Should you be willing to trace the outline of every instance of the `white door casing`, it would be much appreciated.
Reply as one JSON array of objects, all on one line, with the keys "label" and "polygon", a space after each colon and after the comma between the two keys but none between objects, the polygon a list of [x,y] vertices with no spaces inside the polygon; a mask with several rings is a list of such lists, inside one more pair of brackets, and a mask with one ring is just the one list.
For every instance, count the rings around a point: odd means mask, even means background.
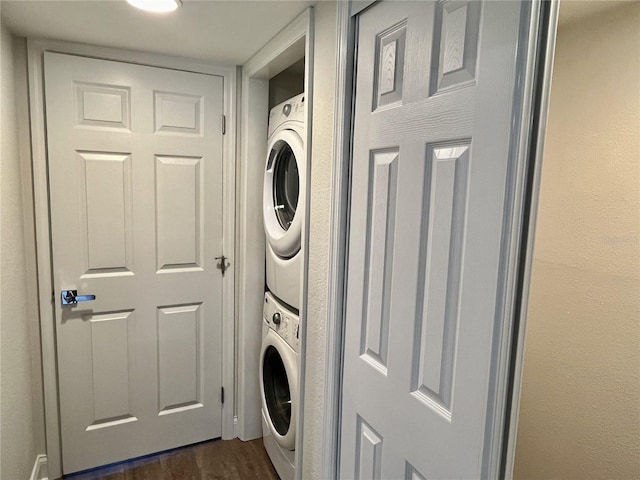
[{"label": "white door casing", "polygon": [[[52,247],[63,461],[66,473],[221,436],[222,278],[214,257],[222,254],[222,140],[223,82],[221,77],[46,52],[44,56]],[[96,294],[96,300],[72,306],[61,306],[60,290],[77,289],[79,294]]]},{"label": "white door casing", "polygon": [[358,15],[349,241],[347,261],[340,455],[340,478],[379,479],[481,478],[485,474],[484,453],[491,440],[487,416],[492,374],[496,368],[492,356],[501,283],[502,239],[508,202],[512,201],[506,187],[513,140],[520,132],[512,128],[518,42],[523,21],[520,2],[380,2]]}]

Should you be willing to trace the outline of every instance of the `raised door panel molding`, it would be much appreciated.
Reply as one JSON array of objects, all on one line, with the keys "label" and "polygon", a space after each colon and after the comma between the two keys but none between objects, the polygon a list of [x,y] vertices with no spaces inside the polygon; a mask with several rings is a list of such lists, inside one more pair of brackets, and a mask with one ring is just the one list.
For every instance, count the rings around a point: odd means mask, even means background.
[{"label": "raised door panel molding", "polygon": [[159,134],[180,135],[195,135],[202,136],[203,132],[202,128],[203,122],[203,97],[184,94],[161,92],[154,92],[155,104],[155,132]]},{"label": "raised door panel molding", "polygon": [[427,150],[427,166],[425,174],[422,216],[423,220],[420,243],[418,289],[416,311],[414,356],[412,378],[412,393],[431,408],[450,420],[456,350],[456,336],[458,325],[458,313],[460,297],[462,257],[464,248],[470,141],[428,145]]},{"label": "raised door panel molding", "polygon": [[190,409],[203,407],[201,386],[202,350],[202,304],[193,304],[170,307],[159,307],[157,311],[158,331],[158,376],[159,398],[159,415],[165,415]]},{"label": "raised door panel molding", "polygon": [[378,35],[376,39],[375,68],[374,66],[374,88],[373,111],[380,107],[389,106],[400,104],[402,100],[406,34],[407,22],[405,20],[391,27]]},{"label": "raised door panel molding", "polygon": [[133,230],[131,168],[131,155],[126,153],[88,152],[78,151],[77,155],[80,165],[81,184],[80,201],[81,205],[80,212],[84,232],[81,240],[86,253],[86,266],[82,278],[122,275],[131,275],[133,271]]},{"label": "raised door panel molding", "polygon": [[77,126],[86,128],[130,131],[130,88],[119,86],[79,82],[75,82],[75,98],[77,117]]},{"label": "raised door panel molding", "polygon": [[382,469],[382,456],[383,438],[364,420],[359,416],[357,417],[356,448],[356,467],[355,478],[358,480],[376,480],[381,479]]},{"label": "raised door panel molding", "polygon": [[370,153],[367,213],[367,225],[365,257],[367,261],[365,273],[366,282],[362,324],[361,353],[363,358],[386,374],[389,337],[390,307],[390,293],[393,251],[393,240],[395,233],[396,196],[397,191],[398,149],[379,150]]},{"label": "raised door panel molding", "polygon": [[201,239],[202,231],[202,163],[202,158],[182,157],[156,156],[156,215],[157,268],[160,273],[174,271],[178,269],[201,269],[202,263],[201,259],[202,249]]},{"label": "raised door panel molding", "polygon": [[426,480],[426,478],[412,465],[408,462],[406,462],[406,472],[405,479],[408,480]]},{"label": "raised door panel molding", "polygon": [[92,314],[83,318],[83,321],[88,321],[90,326],[93,397],[93,407],[94,417],[92,423],[86,427],[87,431],[112,427],[137,420],[132,411],[131,395],[134,390],[132,368],[135,363],[133,356],[133,346],[132,342],[135,330],[135,317],[134,310],[120,312]]},{"label": "raised door panel molding", "polygon": [[431,76],[431,94],[458,86],[468,85],[474,81],[478,51],[478,41],[480,22],[481,5],[478,1],[458,2],[441,2],[437,3],[436,14],[436,26],[434,34]]}]

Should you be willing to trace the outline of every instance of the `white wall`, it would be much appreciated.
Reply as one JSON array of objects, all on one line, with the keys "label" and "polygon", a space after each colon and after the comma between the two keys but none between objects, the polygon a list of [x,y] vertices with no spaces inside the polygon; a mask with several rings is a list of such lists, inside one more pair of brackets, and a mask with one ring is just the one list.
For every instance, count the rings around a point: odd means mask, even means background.
[{"label": "white wall", "polygon": [[[528,319],[522,394],[514,479],[640,479],[640,3],[635,2],[606,9],[563,25],[558,32],[546,146],[543,163]],[[572,11],[579,9],[578,2],[569,2]]]},{"label": "white wall", "polygon": [[315,9],[313,101],[313,116],[311,170],[308,296],[306,334],[306,354],[304,414],[303,463],[302,479],[320,479],[322,455],[324,392],[326,353],[328,279],[329,232],[332,163],[333,159],[334,98],[336,75],[336,44],[337,38],[335,2],[319,2]]},{"label": "white wall", "polygon": [[[0,235],[1,239],[0,258],[0,478],[7,480],[28,479],[37,453],[44,453],[44,429],[35,276],[35,257],[29,181],[28,139],[28,134],[24,129],[26,120],[26,53],[24,39],[17,39],[2,25],[1,29],[0,142]],[[25,212],[29,212],[30,220],[25,222]],[[26,182],[28,188],[21,186]]]}]

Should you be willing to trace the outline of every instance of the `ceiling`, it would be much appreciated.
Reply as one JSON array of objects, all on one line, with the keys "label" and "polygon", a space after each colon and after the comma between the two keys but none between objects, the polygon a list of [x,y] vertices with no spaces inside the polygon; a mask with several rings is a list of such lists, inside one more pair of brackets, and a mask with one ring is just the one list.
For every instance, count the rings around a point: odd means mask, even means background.
[{"label": "ceiling", "polygon": [[16,35],[45,38],[188,57],[221,63],[242,64],[247,60],[306,8],[316,2],[299,0],[277,1],[262,0],[254,1],[210,1],[182,0],[183,4],[176,12],[165,14],[156,14],[144,12],[129,6],[125,0],[85,0],[81,1],[57,0],[1,0],[2,21]]},{"label": "ceiling", "polygon": [[[233,1],[209,0],[182,0],[183,4],[176,12],[165,14],[154,14],[141,11],[130,6],[123,0],[0,0],[2,21],[14,34],[182,56],[220,63],[243,64],[255,53],[306,8],[314,4],[316,0],[237,0]],[[561,2],[559,21],[561,26],[626,2],[607,0],[565,0]]]}]

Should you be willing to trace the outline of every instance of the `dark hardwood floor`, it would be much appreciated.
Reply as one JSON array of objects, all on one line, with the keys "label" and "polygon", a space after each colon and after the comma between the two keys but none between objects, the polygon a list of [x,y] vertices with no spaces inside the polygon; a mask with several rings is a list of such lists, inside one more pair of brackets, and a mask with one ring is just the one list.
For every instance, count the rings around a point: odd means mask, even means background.
[{"label": "dark hardwood floor", "polygon": [[252,479],[279,480],[267,455],[261,439],[245,442],[234,439],[225,441],[217,440],[194,445],[97,469],[87,472],[64,476],[69,480],[248,480]]}]

